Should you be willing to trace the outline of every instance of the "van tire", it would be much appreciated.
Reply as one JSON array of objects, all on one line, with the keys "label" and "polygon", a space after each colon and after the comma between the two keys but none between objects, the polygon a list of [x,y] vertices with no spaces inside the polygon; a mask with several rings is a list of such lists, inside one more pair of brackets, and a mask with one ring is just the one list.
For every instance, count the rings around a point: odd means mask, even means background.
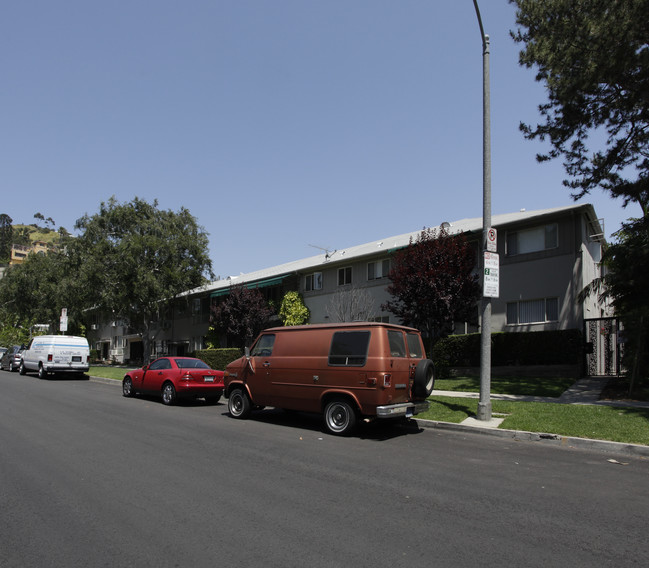
[{"label": "van tire", "polygon": [[432,360],[428,359],[421,359],[417,365],[415,372],[413,388],[413,396],[416,398],[427,398],[432,392],[434,388],[435,377],[434,364]]},{"label": "van tire", "polygon": [[19,365],[19,373],[20,375],[24,375],[26,374],[26,370],[23,361],[21,361]]},{"label": "van tire", "polygon": [[245,419],[249,417],[251,412],[251,401],[247,394],[243,388],[234,388],[230,393],[228,399],[228,410],[230,415],[234,418],[241,419]]},{"label": "van tire", "polygon": [[39,379],[46,379],[48,374],[47,373],[43,365],[41,364],[40,363],[38,370],[38,375]]},{"label": "van tire", "polygon": [[326,429],[332,434],[342,436],[347,436],[351,434],[356,427],[358,419],[355,408],[345,400],[341,399],[333,399],[326,404],[324,413]]}]

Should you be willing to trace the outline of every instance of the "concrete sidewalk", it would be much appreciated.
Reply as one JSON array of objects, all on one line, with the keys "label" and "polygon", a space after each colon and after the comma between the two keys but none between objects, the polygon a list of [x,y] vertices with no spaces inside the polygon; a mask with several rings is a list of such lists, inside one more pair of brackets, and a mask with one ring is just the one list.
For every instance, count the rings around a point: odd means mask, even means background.
[{"label": "concrete sidewalk", "polygon": [[[564,446],[591,449],[631,456],[649,457],[649,446],[571,437],[554,434],[527,432],[499,429],[505,418],[495,414],[490,421],[483,421],[471,416],[458,424],[417,419],[417,423],[426,428],[440,428],[448,430],[465,431],[471,431],[519,440],[534,441],[544,441]],[[644,408],[649,409],[649,402],[625,400],[598,400],[610,377],[587,377],[577,381],[559,397],[546,397],[493,394],[489,397],[493,400],[502,400],[566,404],[595,405],[634,408]],[[461,397],[479,399],[479,393],[471,392],[446,391],[433,390],[432,396]]]}]

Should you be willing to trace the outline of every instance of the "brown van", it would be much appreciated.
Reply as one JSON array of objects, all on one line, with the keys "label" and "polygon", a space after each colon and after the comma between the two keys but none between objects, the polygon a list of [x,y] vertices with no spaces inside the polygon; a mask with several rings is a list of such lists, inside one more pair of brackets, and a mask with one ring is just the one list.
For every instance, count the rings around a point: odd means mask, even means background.
[{"label": "brown van", "polygon": [[420,332],[412,328],[386,323],[358,322],[343,324],[329,324],[271,328],[262,332],[246,355],[230,363],[225,370],[225,391],[230,415],[236,418],[247,418],[253,408],[269,406],[290,410],[323,413],[327,429],[333,434],[346,435],[352,432],[360,418],[371,417],[381,418],[410,417],[428,408],[427,398],[434,388],[434,363],[426,357]]}]

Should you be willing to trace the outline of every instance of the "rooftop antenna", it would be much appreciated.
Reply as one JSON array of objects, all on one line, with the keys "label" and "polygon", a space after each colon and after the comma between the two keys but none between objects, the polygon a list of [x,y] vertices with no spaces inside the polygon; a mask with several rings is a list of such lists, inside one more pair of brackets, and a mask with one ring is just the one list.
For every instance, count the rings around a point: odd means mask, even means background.
[{"label": "rooftop antenna", "polygon": [[325,259],[328,260],[331,256],[337,252],[337,249],[330,252],[329,248],[322,247],[315,245],[309,244],[308,246],[315,248],[316,248],[325,252]]}]

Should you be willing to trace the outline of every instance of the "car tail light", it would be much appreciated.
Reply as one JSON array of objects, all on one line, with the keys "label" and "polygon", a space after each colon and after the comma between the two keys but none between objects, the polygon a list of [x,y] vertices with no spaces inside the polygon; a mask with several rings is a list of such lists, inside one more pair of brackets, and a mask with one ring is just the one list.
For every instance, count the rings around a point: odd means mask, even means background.
[{"label": "car tail light", "polygon": [[193,378],[189,372],[186,372],[181,378],[181,380],[187,380],[185,381],[193,380]]},{"label": "car tail light", "polygon": [[383,386],[386,388],[391,386],[391,374],[384,374]]}]

